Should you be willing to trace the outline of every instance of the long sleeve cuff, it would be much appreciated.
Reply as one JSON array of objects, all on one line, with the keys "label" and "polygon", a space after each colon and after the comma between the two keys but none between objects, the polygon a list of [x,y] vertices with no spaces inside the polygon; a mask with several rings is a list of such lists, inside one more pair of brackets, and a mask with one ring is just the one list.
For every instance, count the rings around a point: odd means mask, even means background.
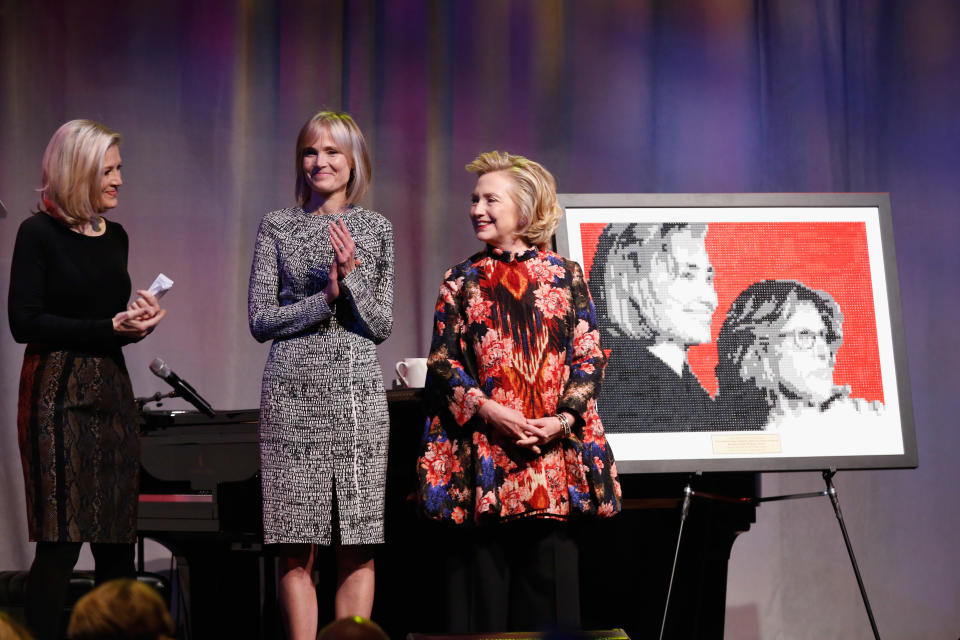
[{"label": "long sleeve cuff", "polygon": [[328,304],[322,291],[304,299],[305,307],[305,315],[309,320],[305,326],[310,326],[318,323],[332,315],[332,310]]},{"label": "long sleeve cuff", "polygon": [[480,407],[489,399],[479,387],[472,387],[465,389],[461,387],[456,390],[453,398],[450,404],[450,409],[458,425],[462,426],[476,415]]}]

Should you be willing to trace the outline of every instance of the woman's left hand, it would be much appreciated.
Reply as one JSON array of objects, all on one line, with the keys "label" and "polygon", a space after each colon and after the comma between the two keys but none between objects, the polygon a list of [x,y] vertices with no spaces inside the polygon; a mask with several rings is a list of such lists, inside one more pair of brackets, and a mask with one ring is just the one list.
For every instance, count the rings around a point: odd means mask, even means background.
[{"label": "woman's left hand", "polygon": [[340,278],[346,277],[350,273],[361,263],[355,257],[355,252],[356,246],[348,229],[342,220],[335,220],[329,224],[330,235],[334,251],[338,274]]},{"label": "woman's left hand", "polygon": [[135,316],[140,320],[148,320],[154,318],[161,310],[159,303],[155,295],[147,290],[137,290],[138,297],[128,305],[128,311],[138,311],[141,312]]},{"label": "woman's left hand", "polygon": [[[539,438],[539,444],[545,444],[563,437],[563,431],[561,423],[557,417],[551,416],[547,417],[532,419],[528,419],[529,423],[538,427],[546,434],[545,438]],[[574,417],[568,412],[564,412],[570,425],[574,425]]]}]

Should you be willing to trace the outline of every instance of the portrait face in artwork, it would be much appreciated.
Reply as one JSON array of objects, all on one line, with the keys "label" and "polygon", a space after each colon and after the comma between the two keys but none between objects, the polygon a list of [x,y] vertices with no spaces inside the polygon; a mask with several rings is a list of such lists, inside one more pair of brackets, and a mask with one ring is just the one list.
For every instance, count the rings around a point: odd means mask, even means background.
[{"label": "portrait face in artwork", "polygon": [[610,323],[606,331],[613,335],[637,339],[652,344],[672,342],[684,347],[710,341],[711,320],[717,305],[717,296],[713,285],[714,273],[705,245],[706,225],[688,224],[609,224],[598,242],[597,263],[591,277],[591,291],[595,298],[601,298],[602,311],[599,315]]},{"label": "portrait face in artwork", "polygon": [[826,325],[816,307],[810,302],[799,303],[785,322],[779,332],[772,340],[766,355],[770,374],[778,382],[779,392],[787,397],[794,398],[810,405],[818,405],[827,401],[832,396],[834,384],[833,374],[835,363],[835,353],[826,338],[827,332]]},{"label": "portrait face in artwork", "polygon": [[719,386],[718,397],[722,399],[762,398],[769,407],[821,407],[839,392],[833,378],[836,354],[843,341],[842,329],[843,317],[838,305],[828,293],[811,289],[799,282],[786,280],[767,280],[752,284],[740,294],[731,306],[718,338],[719,363],[716,370]]}]

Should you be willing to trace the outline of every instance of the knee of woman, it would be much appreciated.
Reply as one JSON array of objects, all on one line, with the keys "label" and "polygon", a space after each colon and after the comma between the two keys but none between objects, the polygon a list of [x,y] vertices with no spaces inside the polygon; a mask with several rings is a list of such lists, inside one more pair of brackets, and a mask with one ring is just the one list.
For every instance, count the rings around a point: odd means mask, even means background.
[{"label": "knee of woman", "polygon": [[64,567],[71,569],[75,566],[78,560],[82,545],[82,543],[76,542],[42,542],[37,542],[35,555],[37,561],[46,564],[54,564],[60,567]]},{"label": "knee of woman", "polygon": [[341,546],[336,549],[337,564],[341,573],[345,572],[349,573],[361,569],[366,568],[373,569],[374,559],[374,554],[373,547],[368,545],[359,545],[355,546]]},{"label": "knee of woman", "polygon": [[316,551],[314,545],[285,545],[281,551],[278,563],[281,574],[285,575],[291,572],[302,571],[308,575],[312,572]]}]

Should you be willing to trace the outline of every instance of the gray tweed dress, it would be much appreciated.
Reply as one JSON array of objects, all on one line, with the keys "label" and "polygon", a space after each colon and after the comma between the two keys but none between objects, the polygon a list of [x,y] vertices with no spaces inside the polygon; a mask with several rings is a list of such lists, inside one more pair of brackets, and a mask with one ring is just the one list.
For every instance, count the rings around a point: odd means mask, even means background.
[{"label": "gray tweed dress", "polygon": [[[383,542],[383,508],[389,422],[382,374],[375,347],[389,336],[392,326],[393,279],[393,236],[390,222],[377,213],[356,207],[345,212],[328,215],[312,215],[297,207],[268,213],[260,224],[250,279],[248,303],[250,331],[259,342],[273,340],[263,375],[259,432],[263,498],[264,542],[330,544],[333,540],[335,504],[341,544],[374,544]],[[359,266],[340,282],[341,294],[331,309],[323,295],[334,256],[327,223],[342,218],[354,239]]]}]

